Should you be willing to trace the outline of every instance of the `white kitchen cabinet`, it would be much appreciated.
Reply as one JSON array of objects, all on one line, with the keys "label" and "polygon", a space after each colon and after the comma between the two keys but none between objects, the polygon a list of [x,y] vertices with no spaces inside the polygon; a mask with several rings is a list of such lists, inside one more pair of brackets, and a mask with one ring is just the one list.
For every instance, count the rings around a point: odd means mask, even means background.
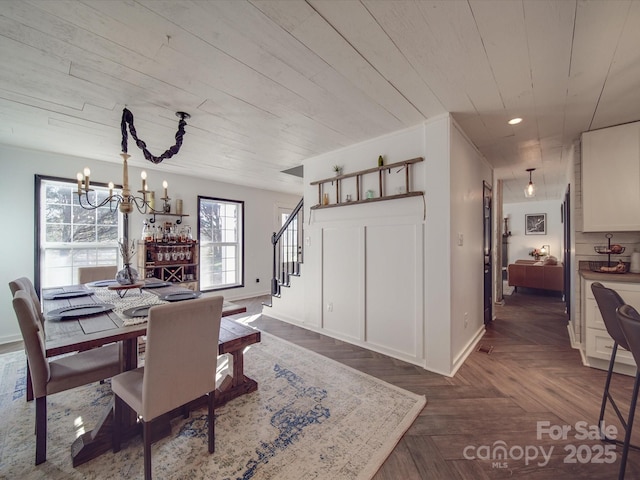
[{"label": "white kitchen cabinet", "polygon": [[[608,334],[591,288],[593,281],[582,279],[583,321],[585,363],[589,366],[606,370],[608,367],[614,343],[612,338]],[[626,303],[640,310],[640,284],[620,282],[601,282],[603,285],[616,291]],[[635,362],[630,352],[619,346],[616,357],[616,372],[635,375]]]},{"label": "white kitchen cabinet", "polygon": [[583,232],[640,231],[640,122],[626,124],[583,133],[582,138],[582,191],[584,223]]}]

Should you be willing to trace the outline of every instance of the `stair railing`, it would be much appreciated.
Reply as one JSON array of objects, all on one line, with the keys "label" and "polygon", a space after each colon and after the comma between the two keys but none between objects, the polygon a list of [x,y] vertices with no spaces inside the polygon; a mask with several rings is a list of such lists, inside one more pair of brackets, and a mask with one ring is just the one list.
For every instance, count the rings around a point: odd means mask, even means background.
[{"label": "stair railing", "polygon": [[280,295],[282,285],[289,286],[289,279],[291,275],[298,275],[300,271],[299,265],[303,260],[303,244],[302,240],[303,230],[303,197],[287,219],[279,231],[272,234],[273,256],[273,267],[271,285],[271,295],[276,296]]}]

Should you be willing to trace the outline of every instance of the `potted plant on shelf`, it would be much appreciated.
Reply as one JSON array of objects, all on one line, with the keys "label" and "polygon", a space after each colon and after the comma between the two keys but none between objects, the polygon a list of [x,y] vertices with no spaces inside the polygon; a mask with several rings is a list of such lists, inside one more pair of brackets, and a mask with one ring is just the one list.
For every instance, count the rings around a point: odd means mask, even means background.
[{"label": "potted plant on shelf", "polygon": [[335,165],[332,167],[336,177],[342,174],[343,167],[339,165]]}]

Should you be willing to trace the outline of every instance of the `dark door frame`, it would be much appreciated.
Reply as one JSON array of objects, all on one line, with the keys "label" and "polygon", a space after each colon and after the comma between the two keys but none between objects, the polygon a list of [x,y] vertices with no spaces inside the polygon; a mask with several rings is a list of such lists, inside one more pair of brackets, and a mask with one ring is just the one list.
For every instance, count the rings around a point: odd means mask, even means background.
[{"label": "dark door frame", "polygon": [[570,184],[568,184],[564,200],[561,206],[561,220],[563,224],[563,244],[564,287],[564,297],[566,313],[570,315],[571,309],[572,288],[571,281],[571,223]]},{"label": "dark door frame", "polygon": [[483,266],[484,270],[483,295],[483,303],[484,321],[485,325],[489,324],[492,320],[493,312],[493,280],[492,257],[492,237],[493,233],[492,224],[492,188],[490,184],[483,180]]}]

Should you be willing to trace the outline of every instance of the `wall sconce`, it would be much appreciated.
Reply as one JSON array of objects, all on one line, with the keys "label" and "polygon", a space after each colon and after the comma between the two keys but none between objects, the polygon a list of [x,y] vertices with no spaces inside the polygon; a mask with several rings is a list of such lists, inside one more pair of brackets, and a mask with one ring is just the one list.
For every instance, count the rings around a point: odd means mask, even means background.
[{"label": "wall sconce", "polygon": [[508,217],[505,217],[504,220],[504,224],[503,237],[507,237],[511,236],[511,231],[509,231],[508,224]]}]

